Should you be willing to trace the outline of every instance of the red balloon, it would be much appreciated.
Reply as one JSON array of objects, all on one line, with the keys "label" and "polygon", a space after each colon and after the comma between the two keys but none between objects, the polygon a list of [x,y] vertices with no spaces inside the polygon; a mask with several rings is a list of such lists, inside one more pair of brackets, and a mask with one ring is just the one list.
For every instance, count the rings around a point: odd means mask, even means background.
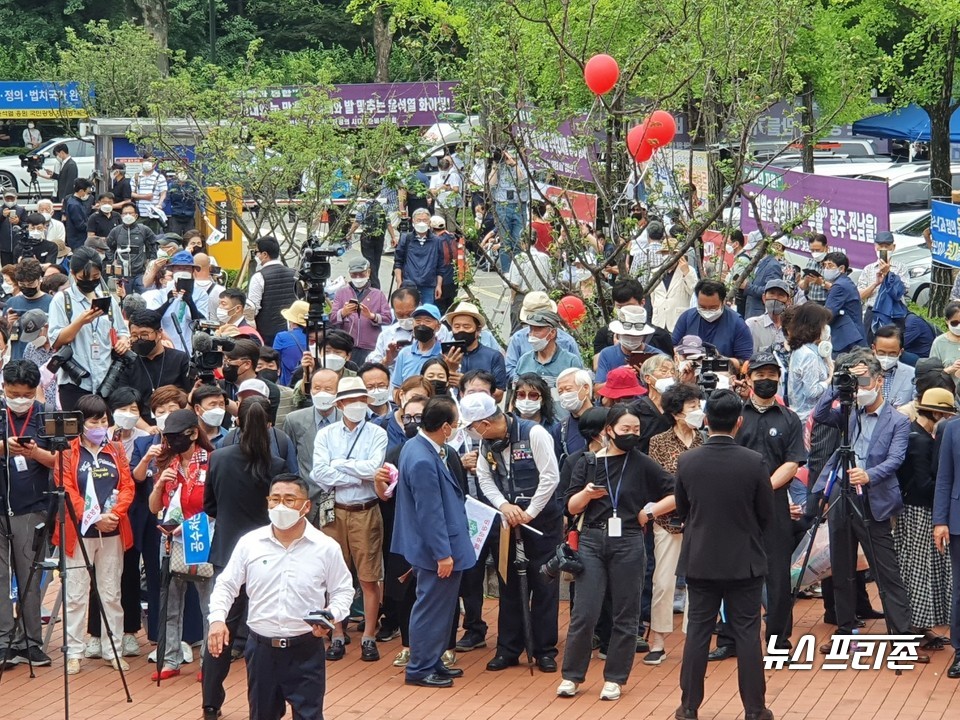
[{"label": "red balloon", "polygon": [[676,124],[675,120],[671,114],[665,111],[658,110],[653,112],[646,122],[647,130],[645,140],[655,147],[662,147],[668,144],[674,139],[676,132]]},{"label": "red balloon", "polygon": [[584,68],[584,78],[587,86],[595,95],[603,95],[614,88],[619,78],[619,68],[615,58],[605,54],[599,54],[592,57],[586,64]]},{"label": "red balloon", "polygon": [[630,130],[627,136],[627,146],[629,154],[638,162],[644,162],[650,159],[654,148],[648,141],[648,121],[645,121]]},{"label": "red balloon", "polygon": [[586,308],[582,300],[575,296],[569,295],[559,299],[561,300],[557,303],[559,316],[570,326],[576,328],[582,322],[586,315]]}]

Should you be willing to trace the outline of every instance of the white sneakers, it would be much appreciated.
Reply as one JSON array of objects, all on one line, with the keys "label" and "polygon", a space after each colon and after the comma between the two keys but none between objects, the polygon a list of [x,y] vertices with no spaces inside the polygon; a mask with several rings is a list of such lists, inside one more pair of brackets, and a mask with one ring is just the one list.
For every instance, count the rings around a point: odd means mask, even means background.
[{"label": "white sneakers", "polygon": [[620,685],[610,682],[605,682],[600,693],[600,699],[609,701],[618,700],[621,694]]},{"label": "white sneakers", "polygon": [[84,658],[100,658],[102,655],[101,640],[99,637],[92,637],[86,642],[83,654]]},{"label": "white sneakers", "polygon": [[578,684],[568,680],[563,680],[558,687],[556,691],[557,696],[564,697],[572,697],[576,695],[578,691]]},{"label": "white sneakers", "polygon": [[123,657],[135,657],[140,655],[141,651],[140,646],[136,638],[133,634],[124,634],[122,638],[121,649]]}]

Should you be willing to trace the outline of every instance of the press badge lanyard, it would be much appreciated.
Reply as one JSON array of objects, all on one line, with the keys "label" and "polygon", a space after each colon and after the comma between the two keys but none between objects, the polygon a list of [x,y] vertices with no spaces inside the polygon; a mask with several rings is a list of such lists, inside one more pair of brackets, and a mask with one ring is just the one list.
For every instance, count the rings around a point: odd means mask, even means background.
[{"label": "press badge lanyard", "polygon": [[622,467],[615,493],[612,486],[608,465],[608,457],[604,455],[604,462],[606,477],[606,482],[611,503],[613,507],[613,515],[608,519],[607,528],[609,537],[620,537],[622,533],[621,518],[618,517],[617,510],[620,492],[622,488],[622,481],[628,461],[628,455],[625,454],[623,467]]},{"label": "press badge lanyard", "polygon": [[[35,406],[31,406],[19,431],[17,431],[12,413],[9,408],[6,409],[8,425],[8,429],[13,431],[15,437],[20,440],[29,427],[34,407]],[[27,471],[27,463],[25,457],[17,454],[14,458],[14,463],[17,471],[22,472]],[[5,449],[9,463],[9,449],[5,443]],[[8,438],[11,437],[8,430]]]}]

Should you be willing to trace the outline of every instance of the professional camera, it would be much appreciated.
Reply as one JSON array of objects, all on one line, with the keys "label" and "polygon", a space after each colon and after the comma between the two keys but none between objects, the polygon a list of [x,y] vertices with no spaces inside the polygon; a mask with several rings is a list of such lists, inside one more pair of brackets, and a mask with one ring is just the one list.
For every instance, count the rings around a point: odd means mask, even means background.
[{"label": "professional camera", "polygon": [[105,399],[109,399],[110,395],[120,386],[124,370],[137,360],[137,355],[130,350],[121,355],[115,351],[111,351],[112,360],[104,379],[97,390],[97,394]]},{"label": "professional camera", "polygon": [[853,405],[856,400],[858,389],[858,377],[851,372],[849,366],[840,366],[834,373],[832,381],[833,387],[837,394],[838,398],[843,405]]},{"label": "professional camera", "polygon": [[554,555],[541,565],[540,572],[546,579],[553,580],[557,578],[561,572],[567,572],[575,576],[579,575],[584,569],[583,563],[578,553],[569,547],[565,542],[557,546],[557,547]]},{"label": "professional camera", "polygon": [[298,277],[303,289],[303,296],[309,305],[307,320],[308,329],[321,326],[325,320],[323,310],[326,299],[324,291],[324,285],[331,275],[330,258],[342,256],[345,252],[343,245],[331,246],[326,249],[322,248],[322,242],[318,236],[310,235],[301,248],[301,261],[298,273]]},{"label": "professional camera", "polygon": [[21,163],[21,167],[27,170],[32,176],[36,175],[38,171],[42,169],[45,159],[43,155],[36,154],[30,155],[25,155],[21,154],[19,157]]},{"label": "professional camera", "polygon": [[718,373],[728,373],[730,368],[729,359],[724,357],[719,354],[715,347],[709,345],[705,345],[705,354],[699,365],[699,374],[697,379],[697,383],[701,388],[705,395],[708,397],[717,389],[719,381],[719,377]]},{"label": "professional camera", "polygon": [[48,362],[47,367],[52,374],[62,369],[74,383],[79,385],[82,380],[90,376],[89,372],[73,359],[73,350],[71,345],[65,345],[56,353],[52,356]]},{"label": "professional camera", "polygon": [[191,374],[196,376],[203,384],[215,384],[214,371],[222,367],[224,358],[224,351],[232,350],[235,346],[234,340],[225,337],[215,336],[209,334],[217,328],[209,323],[203,322],[194,325],[195,332],[193,336],[193,352],[191,358]]}]

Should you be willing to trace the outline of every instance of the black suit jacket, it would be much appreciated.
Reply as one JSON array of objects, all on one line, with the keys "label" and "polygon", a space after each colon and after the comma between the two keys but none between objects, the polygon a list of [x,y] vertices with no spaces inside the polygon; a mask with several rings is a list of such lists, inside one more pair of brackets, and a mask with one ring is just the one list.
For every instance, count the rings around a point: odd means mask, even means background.
[{"label": "black suit jacket", "polygon": [[697,580],[739,580],[765,576],[767,570],[767,562],[763,541],[763,531],[773,520],[773,494],[769,472],[763,457],[759,453],[740,446],[729,436],[710,436],[703,446],[686,451],[679,456],[675,492],[678,513],[684,522],[683,538],[677,574]]},{"label": "black suit jacket", "polygon": [[74,184],[78,177],[78,168],[74,160],[71,156],[62,166],[59,171],[52,173],[52,179],[57,180],[57,194],[55,200],[63,201],[68,197],[74,193]]},{"label": "black suit jacket", "polygon": [[286,471],[284,461],[275,457],[271,458],[270,478],[257,478],[245,458],[238,444],[219,448],[210,455],[210,459],[204,495],[204,511],[212,518],[217,520],[208,562],[219,568],[225,567],[240,537],[250,531],[268,524],[267,498],[271,478]]}]

